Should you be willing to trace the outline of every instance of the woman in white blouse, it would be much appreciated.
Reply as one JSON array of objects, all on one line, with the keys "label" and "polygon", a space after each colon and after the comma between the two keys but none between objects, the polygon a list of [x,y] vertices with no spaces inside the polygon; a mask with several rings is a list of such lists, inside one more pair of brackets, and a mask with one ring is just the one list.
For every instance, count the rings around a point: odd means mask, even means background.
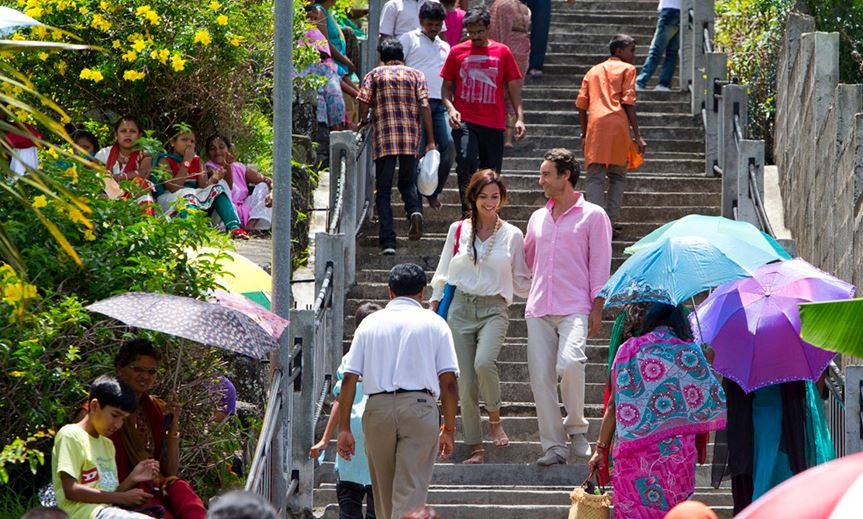
[{"label": "woman in white blouse", "polygon": [[460,370],[459,391],[465,443],[472,448],[471,456],[463,463],[476,464],[484,462],[479,401],[481,395],[488,413],[492,442],[495,447],[506,447],[509,441],[501,423],[500,413],[501,397],[497,358],[506,336],[509,320],[507,307],[512,303],[514,294],[525,298],[530,288],[530,272],[525,262],[522,231],[499,218],[498,211],[506,200],[506,189],[498,172],[484,168],[473,175],[466,189],[465,198],[469,207],[469,218],[451,225],[432,283],[431,308],[436,311],[447,283],[455,286],[456,290],[449,309],[447,321],[452,331]]}]

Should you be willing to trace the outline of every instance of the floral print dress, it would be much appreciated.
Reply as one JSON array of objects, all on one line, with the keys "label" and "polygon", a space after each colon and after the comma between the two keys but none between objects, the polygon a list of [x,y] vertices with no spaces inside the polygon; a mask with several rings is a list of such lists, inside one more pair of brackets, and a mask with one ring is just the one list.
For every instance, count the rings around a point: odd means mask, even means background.
[{"label": "floral print dress", "polygon": [[622,345],[615,359],[612,376],[615,392],[616,414],[616,434],[613,453],[614,467],[613,477],[615,514],[630,519],[660,519],[677,504],[688,499],[694,492],[697,454],[695,435],[725,427],[725,395],[697,344],[680,340],[666,327],[659,327],[651,333],[631,339]]}]

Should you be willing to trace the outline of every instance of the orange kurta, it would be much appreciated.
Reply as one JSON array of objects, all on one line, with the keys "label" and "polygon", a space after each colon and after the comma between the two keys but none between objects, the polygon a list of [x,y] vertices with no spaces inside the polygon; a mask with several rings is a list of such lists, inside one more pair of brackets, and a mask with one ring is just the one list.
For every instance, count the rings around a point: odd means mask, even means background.
[{"label": "orange kurta", "polygon": [[631,64],[626,63],[615,57],[610,57],[608,60],[592,67],[584,77],[576,103],[576,108],[589,111],[587,134],[584,144],[585,168],[594,162],[604,165],[626,165],[630,143],[629,123],[623,105],[636,105],[635,81],[636,77],[636,68]]}]

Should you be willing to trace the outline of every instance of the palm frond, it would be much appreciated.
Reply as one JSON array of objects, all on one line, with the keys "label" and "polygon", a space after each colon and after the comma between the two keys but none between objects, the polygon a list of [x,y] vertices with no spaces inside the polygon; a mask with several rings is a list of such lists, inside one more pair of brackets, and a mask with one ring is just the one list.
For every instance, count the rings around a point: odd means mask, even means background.
[{"label": "palm frond", "polygon": [[846,300],[801,304],[800,308],[801,328],[801,337],[806,341],[823,349],[863,358],[863,299]]}]

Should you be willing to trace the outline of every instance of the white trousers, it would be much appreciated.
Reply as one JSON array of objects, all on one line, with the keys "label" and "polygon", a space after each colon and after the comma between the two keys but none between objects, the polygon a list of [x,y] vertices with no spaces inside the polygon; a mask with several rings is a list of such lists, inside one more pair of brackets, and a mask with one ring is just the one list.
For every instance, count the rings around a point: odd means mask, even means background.
[{"label": "white trousers", "polygon": [[[585,368],[587,363],[586,346],[588,323],[588,315],[575,314],[566,316],[547,316],[540,318],[527,318],[528,342],[527,353],[530,382],[535,401],[540,440],[544,452],[552,449],[563,457],[567,457],[567,435],[588,433],[588,422],[584,416]],[[557,391],[558,380],[560,380],[560,392],[567,415],[564,419],[560,412]]]}]

